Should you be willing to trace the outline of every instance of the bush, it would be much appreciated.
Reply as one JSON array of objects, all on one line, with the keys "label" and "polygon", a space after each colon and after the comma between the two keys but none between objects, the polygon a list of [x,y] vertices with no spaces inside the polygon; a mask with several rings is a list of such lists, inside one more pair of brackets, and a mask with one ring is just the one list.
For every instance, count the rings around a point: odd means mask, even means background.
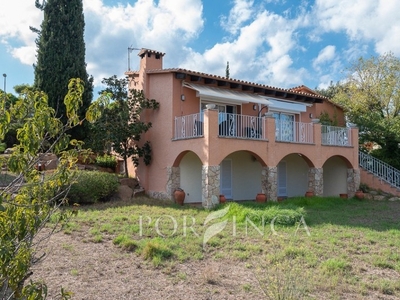
[{"label": "bush", "polygon": [[6,143],[2,142],[0,144],[0,153],[4,153],[5,149],[6,151],[6,145],[7,147]]},{"label": "bush", "polygon": [[96,164],[101,167],[106,168],[110,168],[114,170],[116,168],[117,162],[116,158],[114,156],[105,154],[102,156],[98,156],[96,159]]},{"label": "bush", "polygon": [[77,181],[72,185],[68,197],[70,203],[87,204],[96,203],[100,201],[108,201],[112,195],[116,192],[119,185],[119,181],[118,177],[114,174],[96,171],[78,171]]}]

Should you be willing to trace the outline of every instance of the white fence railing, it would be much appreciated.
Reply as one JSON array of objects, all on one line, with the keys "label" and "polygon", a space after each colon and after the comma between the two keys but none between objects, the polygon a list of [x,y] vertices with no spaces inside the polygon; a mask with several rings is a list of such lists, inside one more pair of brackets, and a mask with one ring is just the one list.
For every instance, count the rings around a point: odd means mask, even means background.
[{"label": "white fence railing", "polygon": [[386,163],[363,152],[359,151],[359,166],[378,177],[384,181],[388,183],[397,188],[400,188],[400,171]]},{"label": "white fence railing", "polygon": [[275,137],[276,141],[285,142],[301,143],[310,144],[314,143],[313,136],[313,124],[311,123],[296,122],[290,121],[282,121],[276,120],[275,127],[276,128]]},{"label": "white fence railing", "polygon": [[224,137],[242,138],[249,139],[266,140],[266,131],[265,122],[264,118],[260,117],[243,115],[227,113],[219,113],[219,136]]},{"label": "white fence railing", "polygon": [[174,138],[177,139],[182,139],[193,138],[203,136],[203,123],[201,120],[201,115],[202,114],[199,113],[195,114],[187,115],[185,116],[175,117],[175,131]]},{"label": "white fence railing", "polygon": [[322,142],[321,140],[322,145],[347,146],[352,146],[351,141],[351,129],[346,127],[339,127],[333,126],[323,125],[321,126],[322,134]]}]

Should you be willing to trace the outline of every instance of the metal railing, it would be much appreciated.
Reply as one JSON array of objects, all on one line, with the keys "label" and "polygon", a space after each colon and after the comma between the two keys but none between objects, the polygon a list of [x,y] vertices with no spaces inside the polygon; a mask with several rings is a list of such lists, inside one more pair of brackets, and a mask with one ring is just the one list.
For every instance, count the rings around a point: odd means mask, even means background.
[{"label": "metal railing", "polygon": [[344,146],[352,146],[351,139],[351,129],[346,127],[338,127],[334,126],[322,125],[321,128],[322,134],[321,139],[322,137],[322,142],[321,140],[322,145]]},{"label": "metal railing", "polygon": [[275,120],[276,127],[275,137],[276,141],[310,144],[314,143],[313,136],[313,127],[312,123],[308,123],[289,121],[283,121]]},{"label": "metal railing", "polygon": [[201,120],[201,115],[202,114],[199,113],[195,114],[187,115],[185,116],[175,117],[175,122],[174,139],[185,139],[199,137],[203,136],[203,123]]},{"label": "metal railing", "polygon": [[242,138],[249,139],[266,140],[266,130],[265,121],[263,117],[259,117],[253,116],[243,115],[228,113],[219,113],[219,136],[223,137]]},{"label": "metal railing", "polygon": [[364,169],[369,172],[378,177],[382,180],[397,188],[400,188],[400,172],[399,170],[380,160],[375,158],[372,156],[361,151],[359,151],[359,165]]}]

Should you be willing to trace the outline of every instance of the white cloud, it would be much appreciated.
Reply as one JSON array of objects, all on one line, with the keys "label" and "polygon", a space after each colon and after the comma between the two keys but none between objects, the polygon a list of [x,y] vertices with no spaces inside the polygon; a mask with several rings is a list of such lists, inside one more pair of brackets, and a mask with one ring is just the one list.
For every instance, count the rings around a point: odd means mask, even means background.
[{"label": "white cloud", "polygon": [[345,0],[316,0],[314,8],[315,17],[318,23],[321,33],[332,32],[344,32],[350,41],[373,42],[375,51],[379,54],[390,51],[394,52],[395,55],[400,55],[400,47],[396,42],[399,36],[400,20],[398,13],[400,10],[400,1],[396,0],[355,0],[351,1]]},{"label": "white cloud", "polygon": [[217,43],[212,48],[207,50],[202,54],[192,51],[188,54],[187,58],[181,65],[181,67],[198,70],[200,65],[204,68],[199,71],[223,76],[225,75],[226,61],[230,61],[230,73],[231,77],[249,81],[254,81],[270,85],[274,85],[282,87],[289,87],[303,83],[307,73],[304,68],[296,69],[293,66],[293,60],[289,53],[295,49],[303,49],[297,44],[296,31],[299,25],[304,23],[299,21],[300,17],[304,22],[304,16],[299,16],[299,19],[291,20],[265,10],[260,10],[249,22],[247,26],[242,26],[237,37],[231,38],[229,42]]},{"label": "white cloud", "polygon": [[[157,3],[146,0],[138,0],[132,5],[128,4],[111,7],[105,6],[102,0],[83,0],[85,20],[85,31],[86,57],[88,73],[94,75],[96,85],[100,84],[101,78],[113,75],[122,76],[127,69],[127,48],[132,45],[139,48],[144,47],[155,49],[173,54],[178,49],[197,36],[202,29],[203,24],[202,13],[202,2],[198,0],[161,0]],[[36,47],[35,40],[37,36],[29,30],[29,25],[39,28],[43,17],[43,12],[35,8],[33,0],[21,0],[17,1],[10,1],[0,13],[0,38],[2,42],[8,45],[9,52],[22,63],[32,65],[36,60]],[[132,62],[137,60],[132,58]]]},{"label": "white cloud", "polygon": [[227,31],[232,34],[236,34],[240,29],[251,17],[254,12],[253,6],[254,2],[253,0],[234,0],[234,5],[230,11],[229,16],[222,16],[220,22],[222,27]]},{"label": "white cloud", "polygon": [[329,45],[320,51],[316,59],[315,58],[313,62],[313,66],[315,69],[319,69],[320,67],[320,65],[324,64],[334,59],[335,57],[335,53],[336,47],[332,45]]},{"label": "white cloud", "polygon": [[[172,54],[196,37],[201,30],[203,25],[202,14],[202,4],[200,0],[177,0],[173,2],[165,0],[160,0],[157,6],[153,1],[140,0],[131,5],[112,7],[106,7],[98,0],[86,0],[85,10],[86,30],[86,42],[88,66],[88,72],[95,75],[95,82],[99,83],[102,78],[113,75],[122,76],[127,69],[128,46],[132,46],[136,48],[149,48]],[[131,68],[136,70],[137,66],[136,52],[131,53]],[[112,73],[105,75],[103,70],[111,70]],[[169,60],[168,55],[165,60]]]},{"label": "white cloud", "polygon": [[18,59],[25,64],[33,64],[35,61],[36,46],[35,41],[37,35],[29,29],[30,26],[40,28],[40,24],[42,19],[42,12],[35,7],[35,2],[30,0],[21,0],[17,1],[8,1],[6,5],[2,5],[0,12],[0,33],[1,43],[6,44],[8,50],[14,58]]}]

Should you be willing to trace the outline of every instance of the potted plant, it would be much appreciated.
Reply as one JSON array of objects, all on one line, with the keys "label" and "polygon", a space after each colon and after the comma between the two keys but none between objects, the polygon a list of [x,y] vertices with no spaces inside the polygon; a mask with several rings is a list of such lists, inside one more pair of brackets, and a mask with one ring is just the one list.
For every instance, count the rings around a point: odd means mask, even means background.
[{"label": "potted plant", "polygon": [[183,205],[185,197],[185,193],[183,189],[179,188],[177,188],[176,190],[175,188],[174,194],[174,198],[176,203],[180,205]]},{"label": "potted plant", "polygon": [[361,190],[357,190],[355,193],[355,197],[358,199],[363,199],[364,197],[364,192]]},{"label": "potted plant", "polygon": [[314,196],[314,192],[312,191],[306,191],[305,196],[306,197],[313,197]]},{"label": "potted plant", "polygon": [[266,195],[263,193],[258,193],[256,196],[256,202],[261,203],[267,202],[266,201]]},{"label": "potted plant", "polygon": [[222,194],[220,195],[219,196],[219,201],[221,204],[226,203],[226,197]]}]

